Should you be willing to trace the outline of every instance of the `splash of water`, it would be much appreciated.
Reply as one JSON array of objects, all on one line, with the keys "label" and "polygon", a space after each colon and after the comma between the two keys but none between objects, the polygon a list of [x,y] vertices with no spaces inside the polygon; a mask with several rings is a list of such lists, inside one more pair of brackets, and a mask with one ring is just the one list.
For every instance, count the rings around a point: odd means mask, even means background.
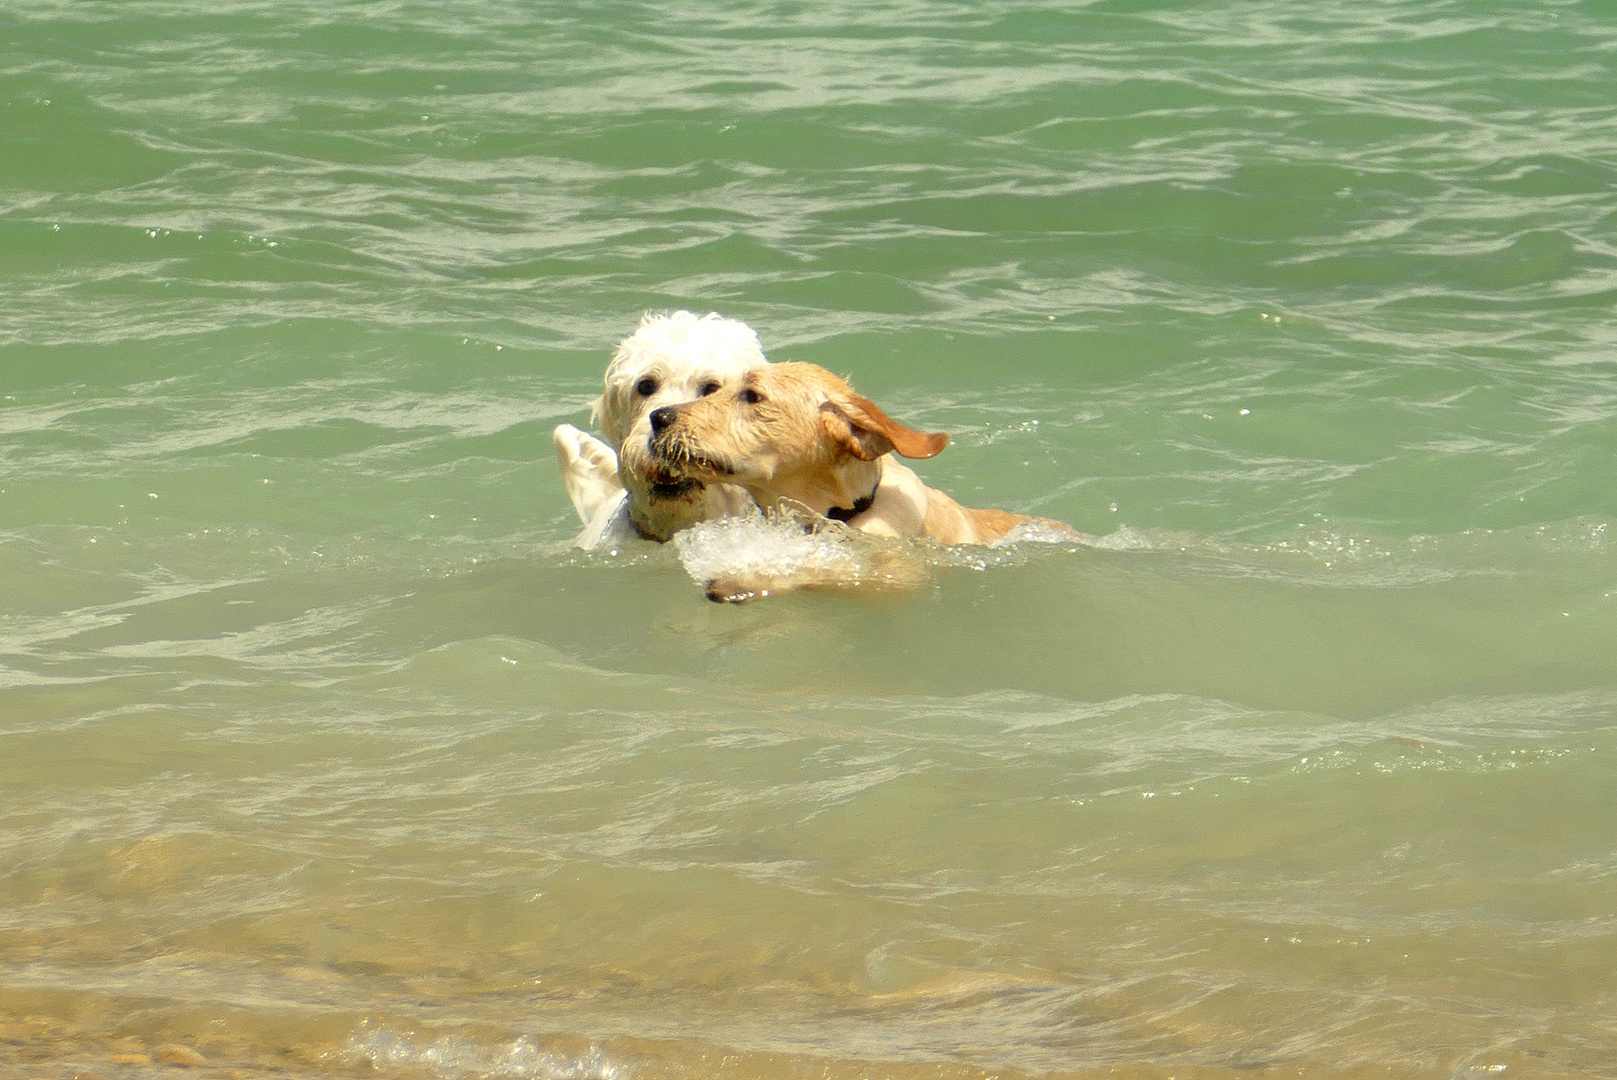
[{"label": "splash of water", "polygon": [[731,576],[822,579],[827,577],[858,578],[863,561],[857,548],[858,534],[837,526],[806,528],[795,516],[779,513],[766,515],[760,512],[702,522],[672,538],[679,558],[687,573],[700,584]]},{"label": "splash of water", "polygon": [[510,1041],[487,1043],[453,1033],[425,1039],[412,1032],[379,1028],[354,1033],[341,1056],[346,1060],[368,1063],[374,1067],[424,1067],[441,1076],[513,1077],[522,1080],[625,1080],[628,1071],[609,1061],[595,1044],[577,1056],[542,1047],[525,1035]]}]

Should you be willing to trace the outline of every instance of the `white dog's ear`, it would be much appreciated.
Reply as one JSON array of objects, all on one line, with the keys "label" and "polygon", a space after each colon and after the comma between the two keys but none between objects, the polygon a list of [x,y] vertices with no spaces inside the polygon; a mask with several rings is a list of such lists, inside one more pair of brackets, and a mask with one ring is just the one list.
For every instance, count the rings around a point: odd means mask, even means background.
[{"label": "white dog's ear", "polygon": [[617,384],[610,383],[604,388],[603,393],[590,404],[591,419],[608,444],[615,448],[621,446],[627,436],[633,413],[627,402],[627,392],[620,379]]},{"label": "white dog's ear", "polygon": [[821,407],[822,422],[833,440],[854,456],[867,461],[872,461],[889,452],[895,451],[905,458],[930,458],[943,450],[948,440],[947,434],[919,432],[894,421],[868,399],[851,393],[836,400],[825,402]]}]

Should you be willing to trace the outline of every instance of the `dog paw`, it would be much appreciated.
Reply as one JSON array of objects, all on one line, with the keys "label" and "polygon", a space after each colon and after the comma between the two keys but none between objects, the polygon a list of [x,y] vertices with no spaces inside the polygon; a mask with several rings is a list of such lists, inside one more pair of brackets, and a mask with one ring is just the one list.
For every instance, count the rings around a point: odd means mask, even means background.
[{"label": "dog paw", "polygon": [[623,497],[623,488],[618,475],[618,457],[611,447],[571,425],[563,424],[554,429],[553,437],[564,488],[583,522],[589,525],[606,507],[613,506]]},{"label": "dog paw", "polygon": [[761,586],[755,582],[748,582],[739,578],[716,578],[706,583],[705,594],[709,600],[721,603],[741,604],[769,597],[772,590]]}]

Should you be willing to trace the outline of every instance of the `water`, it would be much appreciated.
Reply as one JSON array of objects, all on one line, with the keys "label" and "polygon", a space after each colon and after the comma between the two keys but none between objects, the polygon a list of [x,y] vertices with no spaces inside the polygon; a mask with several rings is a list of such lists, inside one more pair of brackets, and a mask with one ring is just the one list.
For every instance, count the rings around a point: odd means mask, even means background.
[{"label": "water", "polygon": [[[529,1078],[1617,1076],[1617,486],[1616,17],[1606,4],[1485,0],[727,4],[77,0],[0,9],[0,1076]],[[954,437],[921,473],[962,501],[1061,518],[1102,540],[937,553],[908,591],[788,597],[734,609],[705,602],[673,545],[580,555],[548,441],[555,423],[583,423],[610,350],[648,308],[714,309],[754,324],[772,358],[824,363],[905,422]]]}]

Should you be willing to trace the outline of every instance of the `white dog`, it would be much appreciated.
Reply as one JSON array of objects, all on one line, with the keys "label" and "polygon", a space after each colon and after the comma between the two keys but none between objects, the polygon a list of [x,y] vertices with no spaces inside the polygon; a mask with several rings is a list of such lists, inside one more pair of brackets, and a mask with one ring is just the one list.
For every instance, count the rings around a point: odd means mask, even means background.
[{"label": "white dog", "polygon": [[665,314],[646,314],[636,332],[621,342],[605,374],[605,391],[592,405],[592,418],[597,422],[605,442],[567,424],[555,428],[554,439],[565,489],[586,527],[573,543],[587,549],[634,536],[660,541],[697,522],[742,511],[754,505],[751,496],[739,487],[672,476],[650,455],[650,413],[661,407],[691,401],[736,384],[747,370],[768,364],[755,332],[744,323],[711,313],[702,317],[683,310]]}]

